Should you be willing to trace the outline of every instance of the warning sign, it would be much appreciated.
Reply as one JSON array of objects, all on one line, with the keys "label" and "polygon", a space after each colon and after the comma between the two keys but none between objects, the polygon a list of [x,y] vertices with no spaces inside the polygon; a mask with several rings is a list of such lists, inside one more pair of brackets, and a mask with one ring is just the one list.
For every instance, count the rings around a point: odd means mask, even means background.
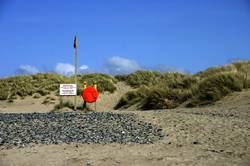
[{"label": "warning sign", "polygon": [[60,84],[60,95],[65,96],[75,96],[77,93],[76,94],[77,90],[77,85],[75,84]]}]

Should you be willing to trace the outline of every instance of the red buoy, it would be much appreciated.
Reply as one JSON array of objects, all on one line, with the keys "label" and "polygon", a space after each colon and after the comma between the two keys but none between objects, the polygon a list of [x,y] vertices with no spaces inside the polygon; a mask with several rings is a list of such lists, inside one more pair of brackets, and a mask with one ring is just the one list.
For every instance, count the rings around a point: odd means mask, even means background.
[{"label": "red buoy", "polygon": [[90,103],[96,102],[97,99],[99,94],[98,93],[98,92],[95,88],[91,87],[87,87],[87,88],[83,90],[82,97],[85,102]]}]

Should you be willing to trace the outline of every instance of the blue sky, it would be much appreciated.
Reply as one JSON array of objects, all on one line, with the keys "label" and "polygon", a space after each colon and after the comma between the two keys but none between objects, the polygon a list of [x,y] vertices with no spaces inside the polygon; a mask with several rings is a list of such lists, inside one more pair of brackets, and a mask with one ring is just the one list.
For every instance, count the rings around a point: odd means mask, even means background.
[{"label": "blue sky", "polygon": [[113,73],[126,72],[138,69],[161,69],[186,70],[194,73],[212,66],[222,65],[234,60],[250,60],[250,0],[127,0],[23,0],[0,0],[0,55],[1,59],[0,76],[9,76],[21,71],[46,72],[50,71],[65,72],[71,72],[74,59],[73,40],[76,33],[79,39],[79,65],[84,70]]}]

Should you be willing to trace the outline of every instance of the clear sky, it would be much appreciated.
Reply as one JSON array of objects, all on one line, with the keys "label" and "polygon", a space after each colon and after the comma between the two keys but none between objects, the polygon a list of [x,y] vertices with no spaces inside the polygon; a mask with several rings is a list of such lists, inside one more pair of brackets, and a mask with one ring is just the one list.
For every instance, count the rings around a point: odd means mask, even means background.
[{"label": "clear sky", "polygon": [[79,65],[84,70],[117,72],[120,71],[130,71],[138,69],[146,69],[169,68],[179,70],[186,70],[194,73],[212,66],[222,65],[228,63],[233,60],[250,60],[250,0],[0,0],[0,55],[1,59],[0,72],[0,77],[12,75],[21,70],[30,70],[34,72],[55,71],[59,71],[64,68],[70,68],[74,61],[73,39],[76,33],[79,38]]}]

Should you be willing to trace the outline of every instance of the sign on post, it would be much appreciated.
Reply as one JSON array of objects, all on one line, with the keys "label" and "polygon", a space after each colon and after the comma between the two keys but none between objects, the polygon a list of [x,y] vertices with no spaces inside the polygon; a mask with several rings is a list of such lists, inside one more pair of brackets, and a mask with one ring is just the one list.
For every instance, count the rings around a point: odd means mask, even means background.
[{"label": "sign on post", "polygon": [[76,96],[77,94],[77,85],[75,84],[60,84],[60,95],[63,96]]}]

